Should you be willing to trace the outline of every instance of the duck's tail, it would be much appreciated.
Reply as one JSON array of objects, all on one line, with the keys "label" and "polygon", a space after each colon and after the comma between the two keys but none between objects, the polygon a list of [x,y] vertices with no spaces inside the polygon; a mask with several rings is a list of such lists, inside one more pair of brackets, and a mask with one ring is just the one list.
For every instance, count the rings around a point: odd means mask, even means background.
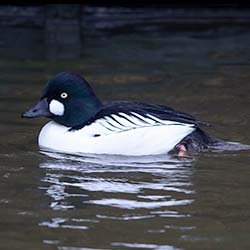
[{"label": "duck's tail", "polygon": [[250,145],[245,145],[240,143],[232,142],[227,142],[217,138],[209,135],[201,129],[197,128],[196,130],[184,138],[179,144],[184,144],[188,152],[198,152],[205,151],[209,149],[213,149],[217,151],[232,150],[250,150]]}]

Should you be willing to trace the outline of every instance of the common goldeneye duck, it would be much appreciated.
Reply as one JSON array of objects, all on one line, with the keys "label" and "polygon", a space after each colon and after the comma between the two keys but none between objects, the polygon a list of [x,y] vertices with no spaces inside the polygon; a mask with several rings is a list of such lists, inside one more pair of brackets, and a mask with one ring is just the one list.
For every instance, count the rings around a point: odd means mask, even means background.
[{"label": "common goldeneye duck", "polygon": [[102,102],[97,98],[94,92],[86,80],[82,77],[76,74],[69,72],[63,72],[58,74],[48,82],[39,102],[22,115],[22,117],[31,118],[44,116],[53,119],[41,129],[38,140],[38,143],[41,148],[46,148],[64,152],[104,154],[139,155],[146,155],[163,154],[173,151],[177,151],[180,156],[186,156],[186,151],[202,151],[220,140],[209,136],[203,131],[199,127],[201,123],[195,120],[193,116],[185,113],[179,112],[167,106],[124,101]]}]

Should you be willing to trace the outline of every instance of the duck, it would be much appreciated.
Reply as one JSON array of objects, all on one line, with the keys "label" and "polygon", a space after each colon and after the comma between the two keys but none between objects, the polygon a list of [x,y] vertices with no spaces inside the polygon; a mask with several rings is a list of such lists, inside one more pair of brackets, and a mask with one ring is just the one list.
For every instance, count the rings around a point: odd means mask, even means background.
[{"label": "duck", "polygon": [[84,77],[76,73],[66,71],[58,73],[48,81],[39,101],[36,105],[30,108],[25,112],[21,114],[21,117],[26,118],[46,117],[52,120],[43,126],[38,137],[38,144],[41,149],[45,149],[69,153],[103,154],[126,155],[136,156],[166,154],[174,152],[179,156],[184,157],[188,156],[188,152],[198,152],[203,151],[222,141],[209,135],[200,127],[209,125],[197,120],[191,115],[160,104],[151,104],[133,101],[102,101],[98,98],[88,82]]}]

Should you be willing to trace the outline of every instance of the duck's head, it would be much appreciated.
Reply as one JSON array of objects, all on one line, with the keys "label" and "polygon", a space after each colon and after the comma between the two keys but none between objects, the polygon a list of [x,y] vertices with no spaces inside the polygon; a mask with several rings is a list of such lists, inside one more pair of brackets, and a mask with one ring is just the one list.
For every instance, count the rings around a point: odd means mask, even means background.
[{"label": "duck's head", "polygon": [[48,81],[48,83],[42,94],[40,101],[33,107],[29,109],[29,110],[22,114],[22,117],[29,118],[42,117],[42,116],[51,118],[56,122],[65,126],[70,127],[74,127],[88,122],[100,109],[102,105],[85,79],[78,75],[70,72],[63,72],[56,75],[55,77]]}]

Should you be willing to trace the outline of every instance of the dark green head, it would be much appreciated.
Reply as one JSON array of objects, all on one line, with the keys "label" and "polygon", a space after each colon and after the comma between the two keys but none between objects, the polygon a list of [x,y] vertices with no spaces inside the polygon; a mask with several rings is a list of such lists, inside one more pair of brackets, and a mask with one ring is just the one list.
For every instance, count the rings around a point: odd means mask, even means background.
[{"label": "dark green head", "polygon": [[22,117],[33,118],[42,116],[49,117],[58,123],[69,127],[73,127],[81,125],[86,123],[99,111],[102,106],[102,104],[98,99],[92,89],[89,85],[85,79],[78,75],[70,72],[63,72],[56,75],[55,77],[48,81],[48,83],[43,93],[39,103],[29,110],[22,115]]}]

